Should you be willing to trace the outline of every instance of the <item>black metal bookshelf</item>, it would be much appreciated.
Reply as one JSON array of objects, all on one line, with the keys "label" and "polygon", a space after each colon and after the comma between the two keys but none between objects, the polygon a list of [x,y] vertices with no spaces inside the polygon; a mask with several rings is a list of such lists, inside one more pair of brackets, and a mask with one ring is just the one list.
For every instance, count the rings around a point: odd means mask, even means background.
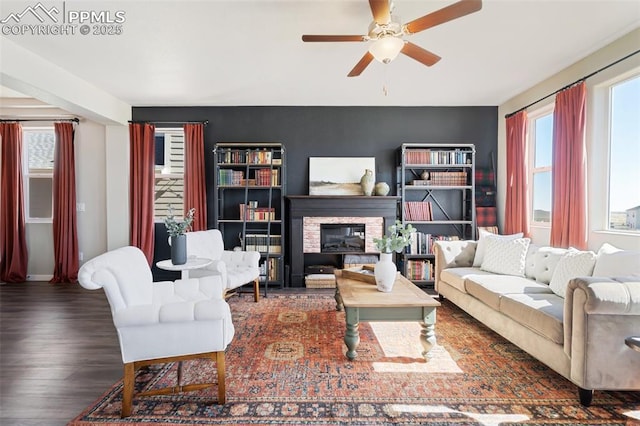
[{"label": "black metal bookshelf", "polygon": [[260,282],[264,286],[266,295],[270,284],[282,288],[285,283],[284,259],[285,253],[285,214],[284,197],[286,193],[286,152],[283,144],[270,142],[257,143],[221,142],[214,147],[215,174],[214,178],[215,196],[215,204],[214,219],[215,227],[221,231],[226,247],[238,247],[243,250],[258,251],[261,255],[260,267],[261,269]]}]

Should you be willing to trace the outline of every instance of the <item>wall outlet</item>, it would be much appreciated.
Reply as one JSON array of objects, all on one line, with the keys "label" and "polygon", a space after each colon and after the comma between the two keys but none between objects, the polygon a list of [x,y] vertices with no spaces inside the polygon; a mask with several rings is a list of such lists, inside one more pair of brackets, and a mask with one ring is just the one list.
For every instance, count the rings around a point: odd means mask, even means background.
[{"label": "wall outlet", "polygon": [[83,261],[83,252],[79,252],[79,260],[82,261]]},{"label": "wall outlet", "polygon": [[80,212],[84,212],[85,210],[85,203],[79,202],[76,203],[77,211]]}]

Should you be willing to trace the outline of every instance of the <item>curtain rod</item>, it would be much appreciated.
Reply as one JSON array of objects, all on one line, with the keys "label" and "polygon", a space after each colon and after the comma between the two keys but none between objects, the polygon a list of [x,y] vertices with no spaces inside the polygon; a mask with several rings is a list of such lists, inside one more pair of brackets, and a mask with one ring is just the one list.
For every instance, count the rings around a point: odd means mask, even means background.
[{"label": "curtain rod", "polygon": [[640,53],[640,49],[633,52],[603,67],[573,82],[543,97],[538,99],[523,107],[511,113],[505,115],[505,118],[508,118],[548,98],[562,91],[595,75],[635,55]]},{"label": "curtain rod", "polygon": [[36,119],[35,118],[31,119],[0,119],[0,122],[46,122],[50,121],[57,122],[72,122],[79,123],[79,118],[59,118],[61,119],[53,118],[40,118]]},{"label": "curtain rod", "polygon": [[134,120],[130,120],[129,123],[134,124],[198,124],[200,123],[204,125],[204,126],[208,125],[208,120],[194,121],[154,121]]}]

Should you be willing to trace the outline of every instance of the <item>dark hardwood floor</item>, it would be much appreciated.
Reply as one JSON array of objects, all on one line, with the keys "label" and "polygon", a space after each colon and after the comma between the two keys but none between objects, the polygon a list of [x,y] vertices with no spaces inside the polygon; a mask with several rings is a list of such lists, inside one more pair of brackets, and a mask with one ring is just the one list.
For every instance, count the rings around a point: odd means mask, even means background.
[{"label": "dark hardwood floor", "polygon": [[[28,282],[19,284],[0,284],[0,425],[39,425],[46,426],[65,425],[98,398],[123,376],[122,362],[119,345],[108,302],[102,290],[88,291],[78,285],[64,284],[53,285],[43,282]],[[334,293],[332,289],[302,289],[273,290],[273,292],[303,292]],[[242,297],[252,297],[252,294],[243,292]]]},{"label": "dark hardwood floor", "polygon": [[122,364],[117,336],[113,324],[109,306],[103,291],[88,291],[77,285],[53,285],[41,282],[29,282],[20,284],[1,284],[0,290],[0,425],[64,425],[105,392],[114,383],[122,377]]}]

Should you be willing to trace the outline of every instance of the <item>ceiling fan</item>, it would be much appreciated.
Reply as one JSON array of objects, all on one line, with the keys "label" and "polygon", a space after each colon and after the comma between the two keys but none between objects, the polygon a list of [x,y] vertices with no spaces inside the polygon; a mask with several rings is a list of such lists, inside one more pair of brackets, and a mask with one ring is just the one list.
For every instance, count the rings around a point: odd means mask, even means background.
[{"label": "ceiling fan", "polygon": [[441,57],[402,38],[406,35],[411,35],[438,25],[478,11],[482,8],[482,0],[462,0],[402,25],[398,18],[391,14],[390,0],[368,0],[374,19],[369,26],[368,35],[302,35],[302,42],[372,42],[365,54],[350,72],[349,77],[359,76],[374,59],[386,64],[395,59],[400,52],[427,66],[431,66],[439,61]]}]

